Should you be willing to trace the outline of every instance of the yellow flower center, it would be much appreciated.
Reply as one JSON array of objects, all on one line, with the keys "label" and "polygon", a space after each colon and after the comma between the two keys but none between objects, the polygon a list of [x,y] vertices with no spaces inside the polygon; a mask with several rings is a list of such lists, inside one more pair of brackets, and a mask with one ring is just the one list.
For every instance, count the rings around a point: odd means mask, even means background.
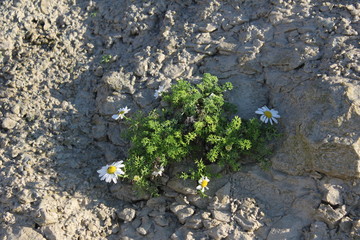
[{"label": "yellow flower center", "polygon": [[114,174],[116,170],[116,167],[114,166],[110,166],[109,168],[108,166],[107,173],[110,174]]},{"label": "yellow flower center", "polygon": [[120,111],[119,114],[120,115],[124,114],[126,112],[124,111]]},{"label": "yellow flower center", "polygon": [[203,180],[201,184],[201,187],[204,188],[208,185],[208,181],[204,180]]},{"label": "yellow flower center", "polygon": [[265,111],[264,114],[267,118],[272,118],[272,113],[269,111]]}]

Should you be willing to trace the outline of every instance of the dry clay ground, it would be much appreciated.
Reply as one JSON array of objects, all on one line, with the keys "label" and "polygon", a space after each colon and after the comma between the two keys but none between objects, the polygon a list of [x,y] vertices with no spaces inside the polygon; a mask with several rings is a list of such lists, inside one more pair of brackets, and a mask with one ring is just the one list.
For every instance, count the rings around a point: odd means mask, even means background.
[{"label": "dry clay ground", "polygon": [[[209,72],[235,84],[234,92],[228,94],[229,100],[238,105],[240,117],[251,118],[258,107],[275,104],[283,119],[294,117],[300,119],[308,113],[286,114],[286,102],[275,101],[277,92],[286,92],[317,76],[326,74],[359,81],[358,56],[359,4],[354,1],[320,1],[244,0],[164,1],[116,0],[104,1],[66,0],[17,1],[3,0],[0,4],[0,121],[0,240],[81,239],[224,239],[360,239],[360,179],[345,179],[331,177],[312,170],[296,177],[273,169],[265,171],[253,165],[245,166],[241,172],[229,174],[220,179],[212,179],[210,183],[209,198],[200,198],[194,190],[196,183],[185,184],[175,179],[166,179],[161,197],[149,199],[138,198],[127,183],[109,184],[100,181],[96,172],[102,165],[126,158],[127,143],[119,136],[124,126],[110,117],[120,107],[129,106],[132,112],[139,110],[148,111],[160,104],[152,95],[160,85],[170,86],[179,77],[191,80]],[[268,80],[270,75],[289,80],[280,90]],[[288,46],[296,46],[299,52],[276,50]],[[331,36],[338,36],[339,42],[330,42]],[[104,55],[112,56],[106,61],[101,61]],[[278,129],[287,129],[282,121]]]}]

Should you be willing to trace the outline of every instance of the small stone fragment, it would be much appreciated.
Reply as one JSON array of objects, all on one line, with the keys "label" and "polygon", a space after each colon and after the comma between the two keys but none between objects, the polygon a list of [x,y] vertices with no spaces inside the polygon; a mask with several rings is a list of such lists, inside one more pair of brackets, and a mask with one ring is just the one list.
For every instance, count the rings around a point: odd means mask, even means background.
[{"label": "small stone fragment", "polygon": [[360,237],[360,221],[359,219],[355,221],[354,220],[353,225],[351,230],[351,234],[354,238],[355,239],[359,239]]},{"label": "small stone fragment", "polygon": [[202,32],[209,33],[214,31],[218,29],[217,28],[215,24],[209,23],[204,27],[199,27],[199,31]]},{"label": "small stone fragment", "polygon": [[310,228],[310,232],[305,234],[306,238],[306,239],[313,240],[318,239],[320,240],[324,239],[329,239],[328,229],[327,226],[324,222],[316,221],[316,222],[311,224]]},{"label": "small stone fragment", "polygon": [[9,130],[12,129],[16,126],[17,122],[10,118],[5,118],[2,123],[2,127],[5,129]]},{"label": "small stone fragment", "polygon": [[144,236],[147,235],[149,230],[151,226],[151,222],[149,218],[150,217],[143,217],[141,221],[142,221],[141,226],[136,229],[136,231],[140,234]]},{"label": "small stone fragment", "polygon": [[175,203],[170,206],[170,210],[177,216],[181,224],[184,224],[187,218],[193,215],[195,211],[194,210],[193,208],[186,205],[183,205]]},{"label": "small stone fragment", "polygon": [[223,224],[225,223],[217,225],[217,226],[210,229],[206,232],[208,235],[214,239],[219,239],[219,240],[227,237],[229,233],[230,226],[227,224]]},{"label": "small stone fragment", "polygon": [[218,220],[224,222],[230,222],[231,215],[230,212],[221,211],[215,210],[213,210],[212,213],[213,217]]},{"label": "small stone fragment", "polygon": [[195,215],[187,219],[186,222],[185,226],[192,229],[199,229],[203,226],[202,221],[202,219],[200,215],[198,214]]},{"label": "small stone fragment", "polygon": [[213,219],[205,219],[207,220],[203,220],[203,224],[206,229],[209,229],[214,227],[220,224],[221,222],[219,220]]},{"label": "small stone fragment", "polygon": [[154,222],[158,225],[162,227],[168,226],[169,224],[169,219],[167,218],[163,215],[159,215],[154,218]]},{"label": "small stone fragment", "polygon": [[37,212],[36,216],[35,217],[34,221],[41,226],[43,226],[51,224],[58,222],[58,216],[55,212],[48,209],[40,208]]},{"label": "small stone fragment", "polygon": [[315,217],[318,220],[326,222],[329,226],[330,228],[334,228],[338,221],[346,215],[345,207],[344,205],[336,209],[334,209],[330,206],[325,204],[321,204]]},{"label": "small stone fragment", "polygon": [[192,182],[190,181],[177,178],[173,178],[168,181],[167,186],[177,192],[186,195],[190,194],[194,195],[197,194],[197,191],[196,191],[194,186],[190,185]]},{"label": "small stone fragment", "polygon": [[117,216],[121,219],[126,222],[130,222],[134,219],[136,214],[136,210],[131,208],[125,208],[119,212],[117,212]]},{"label": "small stone fragment", "polygon": [[241,211],[239,211],[234,217],[234,218],[236,221],[244,230],[249,231],[254,231],[258,229],[263,225],[253,217],[246,217],[245,215],[241,214]]}]

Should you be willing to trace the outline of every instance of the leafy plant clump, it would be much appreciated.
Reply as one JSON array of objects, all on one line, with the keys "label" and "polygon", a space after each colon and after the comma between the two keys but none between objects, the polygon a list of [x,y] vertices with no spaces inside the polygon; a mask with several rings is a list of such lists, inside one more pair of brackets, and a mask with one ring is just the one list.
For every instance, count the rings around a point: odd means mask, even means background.
[{"label": "leafy plant clump", "polygon": [[196,85],[184,80],[180,80],[172,86],[171,91],[162,93],[162,98],[167,108],[153,110],[147,115],[139,113],[129,120],[129,129],[127,135],[131,142],[128,159],[125,163],[125,177],[132,181],[141,189],[156,193],[157,189],[156,172],[160,169],[166,169],[169,165],[184,161],[190,168],[188,172],[183,172],[180,177],[196,180],[204,176],[211,176],[208,166],[213,163],[228,167],[234,171],[238,170],[244,160],[264,161],[271,152],[266,143],[276,135],[275,127],[262,124],[258,119],[244,120],[237,116],[230,118],[232,105],[225,101],[223,94],[233,88],[231,83],[219,84],[217,77],[205,73],[201,82]]}]

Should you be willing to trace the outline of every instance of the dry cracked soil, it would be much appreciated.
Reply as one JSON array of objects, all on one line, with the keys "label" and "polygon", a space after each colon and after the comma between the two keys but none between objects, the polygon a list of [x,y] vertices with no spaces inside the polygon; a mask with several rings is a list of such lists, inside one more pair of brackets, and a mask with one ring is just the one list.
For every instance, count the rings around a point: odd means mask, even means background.
[{"label": "dry cracked soil", "polygon": [[[0,5],[0,235],[0,240],[19,240],[152,239],[157,240],[218,239],[319,240],[360,239],[360,36],[360,3],[355,0],[110,0],[1,0]],[[279,127],[283,134],[282,139],[274,143],[275,151],[271,158],[272,166],[268,171],[249,163],[238,172],[224,174],[222,178],[210,180],[208,198],[202,198],[195,192],[196,183],[186,183],[171,177],[171,168],[165,175],[161,196],[154,198],[136,195],[129,183],[108,184],[100,180],[96,171],[108,163],[126,159],[128,144],[120,135],[126,126],[110,117],[121,107],[128,106],[132,112],[150,110],[159,106],[162,100],[154,98],[154,92],[160,85],[168,89],[179,78],[195,81],[205,73],[210,73],[219,77],[220,81],[231,81],[235,87],[226,97],[238,107],[240,118],[255,118],[255,110],[264,105],[275,107],[281,115]]]}]

